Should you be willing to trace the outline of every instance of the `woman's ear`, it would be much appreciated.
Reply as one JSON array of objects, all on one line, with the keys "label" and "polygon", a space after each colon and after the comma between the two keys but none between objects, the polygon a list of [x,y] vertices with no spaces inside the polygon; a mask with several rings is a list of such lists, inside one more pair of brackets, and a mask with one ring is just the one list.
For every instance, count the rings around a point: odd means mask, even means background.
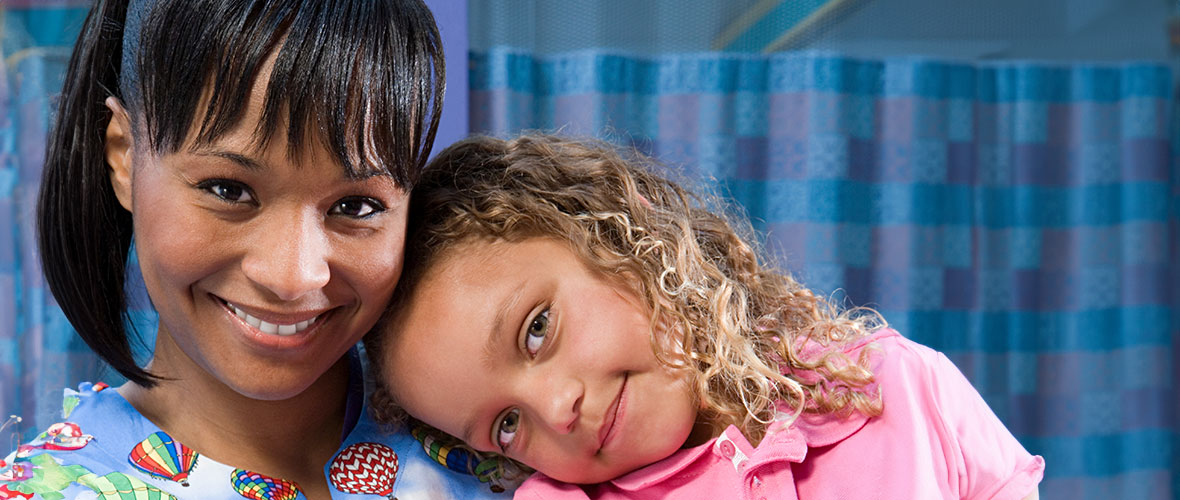
[{"label": "woman's ear", "polygon": [[117,97],[110,96],[104,102],[112,114],[111,118],[106,129],[104,151],[106,161],[110,169],[110,178],[113,189],[121,205],[128,211],[132,211],[132,167],[134,152],[134,140],[132,134],[130,118],[127,112]]}]

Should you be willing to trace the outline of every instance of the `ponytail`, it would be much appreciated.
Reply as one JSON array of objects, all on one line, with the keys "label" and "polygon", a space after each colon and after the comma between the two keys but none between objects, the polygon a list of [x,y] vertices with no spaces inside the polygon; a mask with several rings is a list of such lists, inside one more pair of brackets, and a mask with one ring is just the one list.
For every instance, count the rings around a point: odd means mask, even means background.
[{"label": "ponytail", "polygon": [[119,84],[127,0],[97,0],[85,21],[69,63],[55,122],[50,131],[37,208],[38,240],[43,270],[50,289],[67,318],[94,352],[128,380],[145,387],[154,386],[156,378],[136,364],[130,348],[127,332],[127,300],[124,288],[127,259],[132,237],[132,215],[120,205],[113,191],[104,154],[105,129],[112,115],[103,102],[109,96],[120,97]]}]

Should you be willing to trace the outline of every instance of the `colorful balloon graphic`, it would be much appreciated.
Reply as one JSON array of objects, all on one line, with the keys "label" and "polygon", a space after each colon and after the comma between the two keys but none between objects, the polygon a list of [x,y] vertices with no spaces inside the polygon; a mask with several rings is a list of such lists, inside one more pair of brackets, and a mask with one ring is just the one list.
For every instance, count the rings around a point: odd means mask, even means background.
[{"label": "colorful balloon graphic", "polygon": [[298,496],[299,490],[295,483],[276,478],[272,478],[258,473],[236,468],[231,474],[231,481],[235,491],[245,498],[256,500],[293,500]]},{"label": "colorful balloon graphic", "polygon": [[459,446],[460,442],[441,432],[425,426],[415,426],[410,433],[423,445],[423,449],[430,458],[451,470],[465,474],[474,474],[481,482],[493,483],[500,478],[500,457],[495,457],[483,459],[469,450]]},{"label": "colorful balloon graphic", "polygon": [[399,466],[396,453],[388,446],[372,442],[360,442],[350,445],[340,452],[331,464],[329,475],[332,485],[341,492],[356,494],[373,494],[391,497]]},{"label": "colorful balloon graphic", "polygon": [[180,443],[173,440],[167,433],[160,431],[149,436],[134,447],[129,455],[129,462],[138,469],[154,477],[175,481],[187,487],[189,474],[196,464],[199,454]]}]

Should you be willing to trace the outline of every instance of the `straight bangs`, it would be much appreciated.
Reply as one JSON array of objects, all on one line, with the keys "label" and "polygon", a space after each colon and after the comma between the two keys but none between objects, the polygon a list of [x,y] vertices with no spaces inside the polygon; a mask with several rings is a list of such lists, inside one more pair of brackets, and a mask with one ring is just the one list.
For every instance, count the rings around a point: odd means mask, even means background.
[{"label": "straight bangs", "polygon": [[196,146],[209,145],[234,128],[245,115],[253,86],[268,60],[274,55],[261,117],[254,133],[258,147],[264,147],[285,125],[289,156],[296,157],[312,140],[329,150],[352,179],[386,174],[408,191],[414,185],[430,151],[437,128],[445,84],[442,46],[432,14],[420,0],[337,0],[301,1],[159,0],[145,19],[135,74],[144,76],[127,90],[142,97],[140,107],[154,153],[176,152],[193,132]]}]

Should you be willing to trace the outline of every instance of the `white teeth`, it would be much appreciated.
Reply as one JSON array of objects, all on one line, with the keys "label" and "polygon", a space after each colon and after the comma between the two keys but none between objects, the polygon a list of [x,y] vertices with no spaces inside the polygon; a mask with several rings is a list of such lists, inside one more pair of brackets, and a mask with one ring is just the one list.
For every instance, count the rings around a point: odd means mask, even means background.
[{"label": "white teeth", "polygon": [[245,321],[251,326],[258,329],[264,333],[268,334],[284,336],[293,335],[302,331],[315,322],[318,316],[310,319],[292,324],[280,324],[270,323],[253,316],[238,308],[232,305],[227,303],[234,314]]}]

